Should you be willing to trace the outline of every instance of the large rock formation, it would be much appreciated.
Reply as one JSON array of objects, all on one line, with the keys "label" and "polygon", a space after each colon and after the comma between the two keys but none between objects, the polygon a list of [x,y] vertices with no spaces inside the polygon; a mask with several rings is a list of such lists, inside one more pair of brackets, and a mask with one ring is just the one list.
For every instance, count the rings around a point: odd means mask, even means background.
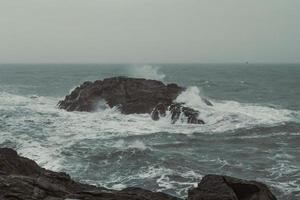
[{"label": "large rock formation", "polygon": [[135,78],[118,77],[104,79],[103,81],[99,80],[92,82],[86,82],[72,91],[71,94],[66,96],[64,100],[59,102],[59,108],[65,109],[68,111],[94,111],[97,106],[97,103],[101,100],[105,100],[110,107],[118,106],[121,112],[125,114],[142,113],[151,113],[154,107],[159,103],[170,105],[172,101],[185,89],[175,84],[170,84],[166,85],[160,81]]},{"label": "large rock formation", "polygon": [[[40,167],[32,160],[19,156],[16,151],[6,148],[0,148],[0,200],[63,200],[67,199],[98,200],[180,200],[180,199],[161,192],[155,192],[135,187],[131,187],[118,191],[89,185],[76,182],[70,178],[68,174],[61,172],[54,172]],[[203,178],[198,187],[190,190],[188,196],[188,200],[277,200],[264,184],[253,181],[247,181],[225,176],[209,175]]]},{"label": "large rock formation", "polygon": [[[111,107],[118,107],[123,114],[131,114],[135,113],[139,114],[144,113],[150,113],[154,110],[154,115],[156,115],[157,106],[161,105],[166,108],[174,108],[172,114],[172,122],[175,123],[178,119],[182,111],[187,118],[188,118],[187,123],[203,124],[204,120],[198,120],[199,112],[190,108],[186,107],[182,104],[172,104],[176,97],[186,89],[175,84],[168,84],[166,85],[160,81],[137,78],[119,77],[115,77],[113,78],[109,78],[102,80],[98,80],[94,82],[85,82],[80,86],[76,88],[63,100],[58,103],[59,108],[69,111],[94,111],[97,107],[98,103],[103,100]],[[202,100],[208,105],[212,105],[207,99]],[[157,120],[160,117],[153,116],[152,118]]]}]

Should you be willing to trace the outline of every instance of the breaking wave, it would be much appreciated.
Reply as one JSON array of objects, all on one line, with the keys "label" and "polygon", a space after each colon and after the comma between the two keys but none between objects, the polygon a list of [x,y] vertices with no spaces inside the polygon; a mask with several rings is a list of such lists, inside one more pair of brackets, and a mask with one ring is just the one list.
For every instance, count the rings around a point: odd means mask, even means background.
[{"label": "breaking wave", "polygon": [[[224,101],[210,100],[214,106],[207,106],[201,99],[201,91],[196,87],[191,87],[177,97],[176,101],[183,102],[188,106],[200,111],[200,118],[204,120],[206,124],[200,125],[181,123],[171,124],[169,117],[163,118],[158,121],[153,121],[148,114],[138,114],[124,115],[114,108],[109,108],[103,103],[98,108],[98,112],[89,113],[83,112],[67,112],[56,108],[56,104],[60,99],[51,97],[27,96],[22,96],[11,94],[4,92],[0,92],[0,108],[1,114],[0,118],[2,135],[0,143],[6,140],[14,140],[13,132],[18,132],[19,146],[31,151],[31,156],[45,152],[50,152],[47,146],[42,147],[38,142],[34,144],[34,140],[27,144],[29,140],[26,135],[21,133],[38,131],[50,135],[44,136],[48,140],[54,140],[59,146],[88,138],[91,139],[122,137],[133,135],[144,135],[161,132],[185,134],[201,133],[206,134],[220,133],[245,128],[254,128],[258,126],[270,126],[290,122],[299,122],[300,111],[280,109],[252,104],[241,103],[234,101]],[[37,155],[38,161],[46,156]],[[38,151],[33,147],[40,148],[45,148],[44,151],[40,149]],[[27,151],[21,151],[26,154]],[[142,144],[134,144],[142,146]]]},{"label": "breaking wave", "polygon": [[182,102],[186,105],[199,111],[200,111],[200,118],[206,122],[206,127],[211,127],[210,131],[217,132],[221,132],[235,129],[240,128],[252,128],[259,125],[265,125],[265,126],[292,121],[299,121],[300,112],[291,110],[277,108],[247,103],[241,103],[234,101],[209,100],[214,105],[212,106],[207,105],[202,99],[208,99],[202,93],[200,89],[196,85],[188,88],[177,97],[176,102]]},{"label": "breaking wave", "polygon": [[[0,145],[16,148],[23,155],[35,160],[44,167],[54,170],[61,170],[69,172],[74,177],[86,182],[103,185],[112,188],[123,188],[142,180],[148,185],[158,191],[171,191],[176,189],[176,195],[181,196],[185,194],[188,188],[197,183],[205,172],[185,167],[173,169],[176,164],[171,162],[173,158],[164,159],[158,161],[157,148],[167,149],[192,144],[170,140],[183,135],[188,138],[196,134],[207,135],[219,135],[226,132],[233,132],[237,135],[241,130],[254,129],[258,127],[266,127],[279,126],[286,123],[299,122],[300,111],[296,111],[247,103],[241,103],[234,101],[225,101],[209,99],[214,106],[207,106],[203,100],[205,96],[198,87],[190,87],[176,98],[176,102],[182,102],[191,107],[200,111],[200,116],[207,124],[200,125],[181,123],[172,124],[168,117],[153,122],[148,114],[140,114],[124,115],[114,108],[108,108],[103,101],[99,103],[98,111],[93,113],[79,112],[66,112],[55,107],[60,98],[37,96],[38,95],[22,96],[5,92],[0,92],[0,128],[1,132]],[[203,156],[203,165],[211,165],[219,167],[218,170],[226,169],[226,167],[243,168],[242,164],[214,158]],[[293,192],[300,188],[295,187],[297,180],[288,186],[288,180],[281,181],[276,179],[265,178],[265,181],[274,186],[279,182],[278,188],[285,192]],[[281,175],[288,166],[292,173],[299,172],[283,161],[270,166],[271,176],[282,177]],[[101,167],[109,170],[96,177],[88,174],[97,171]],[[165,144],[150,143],[157,137],[163,137]],[[126,170],[126,165],[131,166],[134,172],[118,172],[122,169]],[[255,137],[264,137],[263,133],[254,137],[244,136],[239,139],[255,139]],[[134,162],[146,162],[145,166],[136,168]],[[75,166],[71,163],[82,157],[82,161]],[[151,76],[165,77],[156,71]],[[277,156],[286,156],[279,152]],[[155,179],[155,184],[151,183],[152,179]],[[273,133],[267,137],[274,137]],[[97,180],[103,181],[99,184]]]}]

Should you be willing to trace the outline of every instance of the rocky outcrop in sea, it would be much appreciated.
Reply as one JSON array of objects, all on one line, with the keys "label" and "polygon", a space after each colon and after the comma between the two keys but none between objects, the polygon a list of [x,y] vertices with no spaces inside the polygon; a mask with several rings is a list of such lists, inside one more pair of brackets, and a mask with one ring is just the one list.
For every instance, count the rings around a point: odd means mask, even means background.
[{"label": "rocky outcrop in sea", "polygon": [[[182,102],[173,102],[179,94],[185,90],[185,88],[173,83],[167,85],[160,81],[154,80],[150,80],[139,78],[117,77],[113,77],[102,80],[98,80],[94,82],[85,82],[74,90],[61,101],[58,103],[58,107],[70,111],[84,111],[91,112],[96,110],[97,106],[100,101],[105,101],[109,107],[117,107],[124,114],[141,114],[148,113],[152,115],[152,119],[157,120],[162,117],[166,116],[166,111],[170,111],[172,123],[175,123],[182,114],[187,119],[187,123],[200,124],[204,124],[204,120],[199,119],[199,111],[185,106]],[[207,99],[203,99],[203,102],[211,106],[213,105]]]}]

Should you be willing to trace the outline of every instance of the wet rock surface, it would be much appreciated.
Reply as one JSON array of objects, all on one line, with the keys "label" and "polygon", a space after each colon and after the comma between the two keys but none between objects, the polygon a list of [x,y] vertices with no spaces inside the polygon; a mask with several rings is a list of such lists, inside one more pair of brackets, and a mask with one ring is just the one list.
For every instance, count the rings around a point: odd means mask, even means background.
[{"label": "wet rock surface", "polygon": [[248,181],[226,176],[212,175],[207,175],[202,179],[197,188],[191,189],[188,194],[188,200],[276,200],[276,198],[270,191],[266,185],[262,183],[254,181]]},{"label": "wet rock surface", "polygon": [[35,200],[39,199],[48,200],[78,199],[91,200],[148,200],[152,199],[163,200],[178,200],[178,198],[159,192],[153,192],[144,189],[133,187],[118,191],[80,183],[73,181],[68,174],[61,172],[55,172],[39,167],[34,161],[20,156],[12,149],[4,148],[0,148],[0,200]]},{"label": "wet rock surface", "polygon": [[[0,200],[56,200],[71,199],[94,200],[179,200],[179,198],[160,192],[154,192],[136,187],[129,187],[119,191],[80,183],[71,179],[69,175],[63,172],[54,172],[40,167],[32,160],[20,156],[13,149],[5,148],[0,148]],[[254,181],[248,181],[226,176],[212,175],[207,175],[202,179],[197,188],[191,189],[188,194],[188,200],[277,200],[265,184]]]},{"label": "wet rock surface", "polygon": [[59,102],[59,108],[69,111],[86,111],[90,112],[95,110],[99,101],[104,100],[111,107],[119,107],[120,111],[125,114],[142,113],[150,113],[157,104],[161,103],[169,106],[172,102],[184,89],[176,84],[170,84],[166,85],[160,81],[137,78],[119,77],[114,77],[102,80],[98,80],[94,82],[86,82],[72,91],[71,94],[67,95],[64,100]]},{"label": "wet rock surface", "polygon": [[[151,113],[152,120],[157,120],[166,115],[167,110],[171,112],[171,119],[172,123],[176,122],[182,114],[187,118],[187,123],[200,124],[204,124],[203,120],[198,119],[199,113],[200,112],[186,106],[182,103],[175,103],[173,102],[180,93],[186,89],[173,83],[165,85],[164,83],[160,81],[125,77],[114,77],[92,82],[86,82],[76,88],[63,100],[58,103],[59,108],[69,111],[85,111],[90,112],[96,110],[99,102],[103,100],[111,107],[118,107],[123,114],[131,114],[138,113],[136,114]],[[206,104],[212,106],[211,102],[206,99],[202,99]]]},{"label": "wet rock surface", "polygon": [[184,105],[183,103],[173,103],[169,106],[167,106],[163,104],[160,103],[154,108],[152,113],[151,114],[151,118],[154,120],[158,120],[162,117],[164,117],[167,115],[167,111],[169,111],[170,112],[171,120],[172,123],[176,123],[179,120],[184,120],[188,123],[195,124],[205,124],[204,120],[198,119],[199,115],[199,111],[193,109],[185,106]]}]

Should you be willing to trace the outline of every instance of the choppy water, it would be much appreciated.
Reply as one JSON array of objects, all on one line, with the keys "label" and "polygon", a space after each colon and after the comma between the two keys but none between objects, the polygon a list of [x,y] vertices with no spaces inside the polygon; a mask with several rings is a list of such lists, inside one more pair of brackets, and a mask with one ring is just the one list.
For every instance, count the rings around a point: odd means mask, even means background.
[{"label": "choppy water", "polygon": [[[66,171],[77,180],[116,189],[128,186],[138,186],[153,190],[166,192],[181,197],[187,196],[187,189],[199,182],[204,175],[211,173],[231,175],[237,177],[262,181],[268,184],[279,199],[300,198],[300,65],[292,64],[261,65],[257,64],[205,64],[193,65],[175,64],[173,65],[134,66],[128,65],[0,65],[0,147],[13,147],[22,154],[35,160],[44,167],[54,170]],[[162,80],[167,83],[174,82],[189,88],[177,99],[201,111],[201,118],[207,123],[203,125],[193,125],[182,123],[170,124],[170,120],[152,121],[148,115],[122,115],[116,109],[102,108],[93,113],[67,112],[56,108],[57,102],[65,96],[71,89],[87,80],[94,80],[117,75],[125,75]],[[214,103],[213,108],[202,104],[200,96],[204,96]]]}]

